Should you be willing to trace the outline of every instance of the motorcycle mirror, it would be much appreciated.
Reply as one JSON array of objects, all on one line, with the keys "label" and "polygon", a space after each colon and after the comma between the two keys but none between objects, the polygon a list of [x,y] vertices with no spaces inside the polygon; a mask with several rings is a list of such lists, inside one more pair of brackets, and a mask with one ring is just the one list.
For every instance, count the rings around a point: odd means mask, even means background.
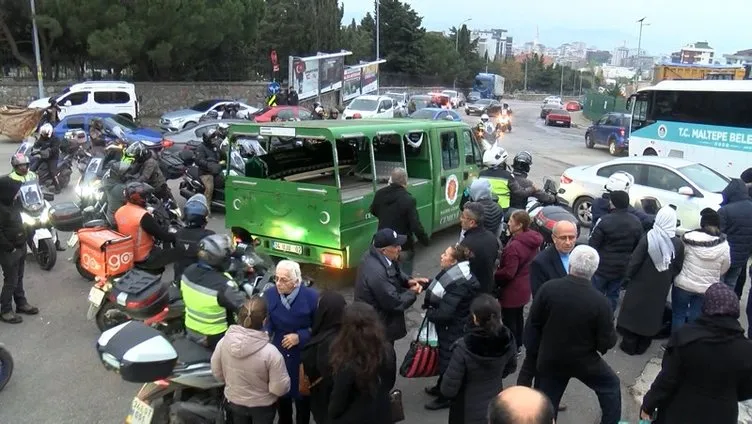
[{"label": "motorcycle mirror", "polygon": [[55,197],[53,193],[49,192],[43,192],[43,196],[44,200],[49,201],[54,201]]}]

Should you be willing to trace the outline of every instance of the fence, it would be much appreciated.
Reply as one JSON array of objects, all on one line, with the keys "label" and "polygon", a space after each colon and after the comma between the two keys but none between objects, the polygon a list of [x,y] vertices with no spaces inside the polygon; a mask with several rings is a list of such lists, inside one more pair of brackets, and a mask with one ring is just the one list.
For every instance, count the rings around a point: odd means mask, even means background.
[{"label": "fence", "polygon": [[583,113],[585,117],[591,120],[597,120],[604,114],[610,112],[626,112],[626,99],[622,97],[616,98],[609,95],[592,91],[587,93],[586,93],[584,102],[583,103]]}]

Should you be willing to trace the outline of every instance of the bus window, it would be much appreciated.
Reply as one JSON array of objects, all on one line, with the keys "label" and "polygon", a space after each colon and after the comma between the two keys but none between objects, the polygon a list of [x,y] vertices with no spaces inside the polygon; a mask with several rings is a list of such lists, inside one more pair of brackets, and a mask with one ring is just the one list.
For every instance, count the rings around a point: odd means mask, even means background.
[{"label": "bus window", "polygon": [[442,167],[445,170],[450,170],[459,167],[460,162],[459,159],[459,149],[456,134],[453,130],[446,132],[442,132],[440,137],[441,139]]},{"label": "bus window", "polygon": [[647,119],[648,103],[649,97],[647,93],[641,93],[633,98],[632,125],[632,130],[635,130],[641,128],[647,124]]},{"label": "bus window", "polygon": [[679,91],[655,91],[655,104],[653,112],[649,118],[668,121],[720,126],[752,128],[752,92],[701,92]]}]

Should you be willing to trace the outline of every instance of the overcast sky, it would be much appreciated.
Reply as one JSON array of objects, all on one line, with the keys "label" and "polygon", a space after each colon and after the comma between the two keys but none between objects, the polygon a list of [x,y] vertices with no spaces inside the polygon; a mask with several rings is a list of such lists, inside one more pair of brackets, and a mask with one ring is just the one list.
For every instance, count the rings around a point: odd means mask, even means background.
[{"label": "overcast sky", "polygon": [[[536,25],[539,29],[539,42],[548,46],[557,46],[565,42],[582,41],[605,50],[611,50],[626,43],[629,48],[637,48],[639,25],[635,21],[646,15],[649,25],[643,28],[642,47],[653,55],[665,54],[677,51],[685,44],[697,41],[708,41],[719,55],[752,48],[752,30],[749,23],[752,0],[727,0],[720,2],[693,0],[635,0],[613,1],[581,0],[406,0],[423,18],[423,25],[429,30],[445,30],[468,18],[473,18],[467,25],[472,29],[506,28],[517,44],[535,39]],[[374,0],[341,0],[345,10],[343,22],[348,24],[354,17],[358,22],[366,12],[373,11]]]}]

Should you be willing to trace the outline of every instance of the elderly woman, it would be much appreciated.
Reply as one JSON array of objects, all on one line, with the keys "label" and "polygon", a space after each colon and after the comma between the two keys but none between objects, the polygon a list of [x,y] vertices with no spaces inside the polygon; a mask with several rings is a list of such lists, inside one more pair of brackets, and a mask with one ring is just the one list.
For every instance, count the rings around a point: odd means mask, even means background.
[{"label": "elderly woman", "polygon": [[263,295],[268,304],[268,321],[267,328],[272,342],[283,355],[291,382],[290,392],[285,396],[280,398],[278,404],[279,424],[293,424],[293,402],[296,411],[294,423],[299,424],[308,424],[310,420],[310,401],[308,396],[302,396],[299,392],[299,376],[301,360],[301,352],[306,343],[310,340],[314,314],[318,303],[318,293],[302,284],[302,277],[299,264],[293,261],[283,260],[276,265],[275,280],[276,286],[267,290]]},{"label": "elderly woman", "polygon": [[[470,305],[480,288],[479,282],[471,273],[468,262],[473,255],[466,246],[456,245],[447,248],[442,254],[440,260],[441,270],[428,287],[423,307],[427,309],[426,314],[427,320],[435,325],[438,339],[439,355],[439,370],[441,375],[445,371],[450,361],[454,342],[463,336],[465,327],[469,323],[470,313]],[[425,406],[428,410],[433,410],[450,407],[449,400],[442,397],[439,389],[441,384],[441,376],[435,386],[425,389],[427,393],[437,397]]]},{"label": "elderly woman", "polygon": [[617,322],[617,328],[623,336],[620,346],[621,350],[630,355],[642,355],[651,344],[651,339],[661,331],[666,300],[674,278],[681,270],[684,259],[684,244],[676,234],[677,218],[676,211],[669,206],[665,206],[657,213],[653,227],[641,239],[631,257],[624,282],[626,290]]},{"label": "elderly woman", "polygon": [[738,321],[740,314],[739,300],[734,291],[723,282],[712,284],[705,292],[701,316],[692,323],[688,323],[671,336],[663,357],[662,368],[643,400],[640,418],[655,419],[654,423],[667,424],[736,424],[738,420],[738,402],[752,398],[752,342],[745,338],[743,329]]}]

